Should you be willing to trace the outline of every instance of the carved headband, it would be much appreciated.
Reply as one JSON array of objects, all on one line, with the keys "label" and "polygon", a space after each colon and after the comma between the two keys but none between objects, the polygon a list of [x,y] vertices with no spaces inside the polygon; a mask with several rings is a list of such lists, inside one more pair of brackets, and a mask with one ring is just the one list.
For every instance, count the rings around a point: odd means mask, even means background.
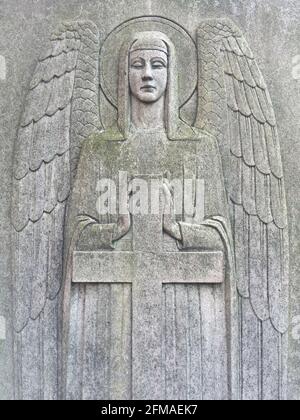
[{"label": "carved headband", "polygon": [[159,39],[155,38],[152,36],[147,39],[143,38],[135,40],[132,46],[131,47],[130,52],[138,51],[143,50],[155,50],[163,52],[167,55],[169,55],[168,48],[164,41]]}]

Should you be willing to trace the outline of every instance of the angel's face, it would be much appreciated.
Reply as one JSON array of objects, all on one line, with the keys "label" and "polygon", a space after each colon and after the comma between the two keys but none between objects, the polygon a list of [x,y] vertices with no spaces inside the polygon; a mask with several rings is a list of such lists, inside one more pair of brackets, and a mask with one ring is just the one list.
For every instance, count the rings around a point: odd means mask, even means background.
[{"label": "angel's face", "polygon": [[130,53],[129,62],[129,82],[131,94],[140,101],[146,103],[153,103],[162,98],[166,91],[168,78],[168,56],[164,52],[157,50],[149,50],[137,50]]}]

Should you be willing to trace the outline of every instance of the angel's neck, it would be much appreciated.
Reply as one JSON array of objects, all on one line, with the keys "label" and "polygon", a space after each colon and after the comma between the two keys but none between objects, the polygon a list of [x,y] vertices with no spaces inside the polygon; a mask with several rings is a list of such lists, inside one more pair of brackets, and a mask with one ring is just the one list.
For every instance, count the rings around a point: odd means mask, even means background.
[{"label": "angel's neck", "polygon": [[132,96],[131,103],[131,116],[132,122],[135,128],[140,129],[161,129],[165,127],[164,116],[164,106],[165,102],[164,97],[160,98],[157,102],[153,103],[145,103],[140,101],[136,98]]}]

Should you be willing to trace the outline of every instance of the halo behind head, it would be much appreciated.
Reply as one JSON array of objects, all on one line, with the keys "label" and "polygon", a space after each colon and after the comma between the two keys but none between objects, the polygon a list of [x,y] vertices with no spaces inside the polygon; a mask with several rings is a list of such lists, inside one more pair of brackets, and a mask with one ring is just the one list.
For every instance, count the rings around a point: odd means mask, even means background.
[{"label": "halo behind head", "polygon": [[[124,43],[128,45],[136,33],[143,34],[151,33],[149,40],[151,43],[157,39],[160,40],[158,48],[162,46],[161,41],[170,40],[174,46],[177,58],[178,74],[178,92],[179,106],[183,106],[191,97],[195,91],[197,84],[197,53],[195,43],[189,34],[179,25],[165,18],[155,17],[147,17],[135,18],[121,25],[111,32],[105,41],[101,51],[100,66],[101,74],[100,72],[101,86],[102,90],[109,102],[116,108],[118,107],[118,82],[119,60],[121,48]],[[140,43],[133,47],[149,45],[143,45],[139,42]],[[157,35],[154,40],[152,35],[156,33]],[[144,39],[147,40],[147,35]]]}]

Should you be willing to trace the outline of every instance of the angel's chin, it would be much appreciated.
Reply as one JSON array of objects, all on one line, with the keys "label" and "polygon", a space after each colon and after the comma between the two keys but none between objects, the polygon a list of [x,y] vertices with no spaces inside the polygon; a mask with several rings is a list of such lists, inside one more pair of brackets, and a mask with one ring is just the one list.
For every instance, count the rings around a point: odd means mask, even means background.
[{"label": "angel's chin", "polygon": [[139,100],[144,103],[149,103],[149,104],[157,102],[158,100],[159,99],[157,94],[155,93],[157,92],[143,92],[139,94],[138,97]]}]

